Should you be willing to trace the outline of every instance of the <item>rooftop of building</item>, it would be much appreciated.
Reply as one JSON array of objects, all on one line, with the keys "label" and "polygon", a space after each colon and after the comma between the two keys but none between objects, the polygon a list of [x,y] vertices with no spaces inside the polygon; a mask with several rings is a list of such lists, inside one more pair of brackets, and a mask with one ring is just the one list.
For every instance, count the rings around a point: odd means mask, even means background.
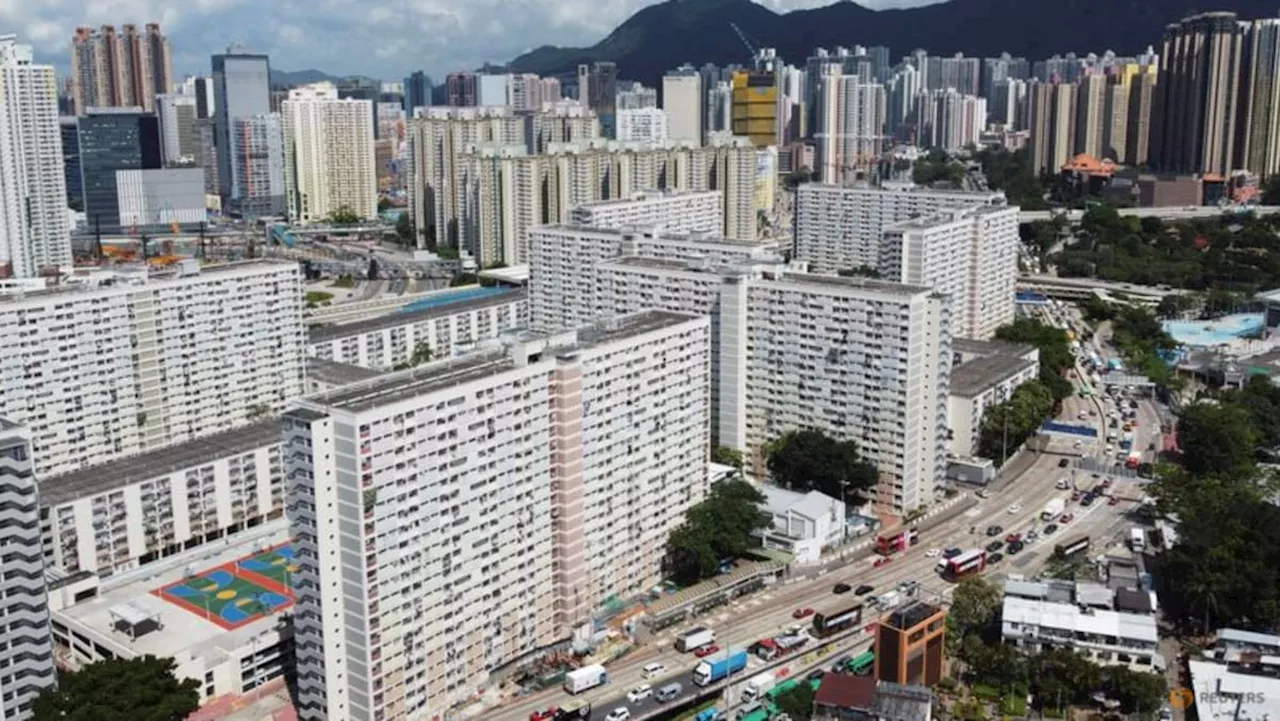
[{"label": "rooftop of building", "polygon": [[552,224],[530,230],[531,234],[548,233],[561,233],[573,235],[588,235],[616,237],[620,240],[632,238],[646,238],[656,241],[726,246],[731,246],[738,249],[749,248],[769,248],[771,244],[757,241],[727,238],[705,231],[696,231],[681,233],[638,227],[616,228],[591,227],[574,225]]},{"label": "rooftop of building", "polygon": [[306,379],[327,386],[338,386],[370,380],[382,374],[383,372],[351,364],[343,363],[312,356],[308,356],[305,361],[306,365]]},{"label": "rooftop of building", "polygon": [[1106,637],[1120,638],[1156,644],[1158,640],[1156,620],[1153,615],[1122,612],[1090,607],[1085,609],[1073,604],[1006,595],[1003,601],[1002,621],[1005,625],[1014,624],[1029,626],[1041,626]]},{"label": "rooftop of building", "polygon": [[1005,354],[1018,356],[1025,355],[1034,350],[1034,346],[995,340],[980,340],[964,338],[952,338],[952,351],[959,353],[982,355]]},{"label": "rooftop of building", "polygon": [[976,204],[973,206],[960,208],[940,209],[933,212],[891,224],[885,228],[886,232],[896,230],[900,231],[921,230],[945,226],[964,219],[969,219],[981,216],[1003,213],[1014,215],[1018,212],[1018,208],[1006,206],[995,206],[984,204]]},{"label": "rooftop of building", "polygon": [[466,298],[416,310],[396,312],[350,323],[309,327],[309,342],[315,344],[412,324],[437,318],[521,301],[527,299],[527,291],[522,288],[504,288],[483,296]]},{"label": "rooftop of building", "polygon": [[[96,597],[53,612],[54,620],[75,630],[77,624],[120,644],[139,656],[147,654],[174,658],[180,666],[193,658],[205,658],[204,668],[210,669],[228,659],[232,651],[255,643],[258,637],[274,644],[279,632],[279,614],[267,615],[231,630],[156,595],[156,591],[196,573],[220,567],[288,541],[288,523],[283,519],[278,519],[246,532],[237,538],[201,547],[104,580]],[[130,614],[158,619],[162,628],[141,630],[133,641],[126,632],[117,630],[118,617],[111,612],[126,607]]]},{"label": "rooftop of building", "polygon": [[1280,697],[1280,679],[1274,676],[1248,672],[1235,666],[1208,661],[1190,660],[1188,664],[1198,717],[1202,721],[1264,720],[1272,717],[1276,708],[1276,699]]},{"label": "rooftop of building", "polygon": [[843,673],[832,673],[824,675],[814,697],[814,704],[839,709],[852,709],[867,710],[871,709],[877,686],[877,680],[871,675],[866,676]]},{"label": "rooftop of building", "polygon": [[[517,367],[517,361],[509,346],[475,351],[458,357],[430,363],[412,369],[382,375],[374,379],[312,396],[307,401],[314,406],[350,412],[360,412],[481,379]],[[509,344],[532,343],[548,340],[552,352],[565,355],[576,349],[588,348],[687,322],[698,317],[656,310],[645,310],[562,333],[546,334],[523,331],[510,333],[502,339]]]},{"label": "rooftop of building", "polygon": [[819,491],[813,490],[803,493],[767,484],[756,486],[766,498],[765,507],[768,512],[773,514],[794,513],[813,520],[832,515],[835,511],[837,500]]},{"label": "rooftop of building", "polygon": [[53,506],[104,493],[181,470],[207,464],[220,458],[249,452],[282,441],[282,426],[279,418],[271,418],[251,425],[214,435],[162,448],[155,451],[127,457],[57,476],[42,479],[40,486],[40,500],[42,505]]},{"label": "rooftop of building", "polygon": [[250,275],[270,269],[299,268],[295,262],[269,259],[257,259],[205,264],[193,259],[185,259],[179,263],[165,267],[150,267],[140,264],[118,266],[113,268],[78,271],[62,282],[34,290],[25,287],[9,291],[0,291],[0,303],[14,303],[71,294],[85,294],[95,292],[126,292],[143,286],[225,275]]},{"label": "rooftop of building", "polygon": [[771,279],[783,282],[811,286],[820,286],[864,291],[899,297],[907,297],[923,294],[931,294],[935,291],[930,287],[900,283],[862,277],[846,277],[790,272],[785,272]]},{"label": "rooftop of building", "polygon": [[882,622],[894,628],[902,630],[914,628],[942,611],[940,607],[919,601],[917,601],[895,611],[882,621]]},{"label": "rooftop of building", "polygon": [[928,687],[917,685],[905,685],[881,680],[877,686],[871,711],[879,718],[894,721],[910,720],[929,718],[933,700],[933,694]]},{"label": "rooftop of building", "polygon": [[696,191],[690,190],[664,189],[639,191],[627,197],[602,200],[584,203],[575,206],[574,211],[580,210],[608,209],[607,208],[629,205],[633,203],[669,199],[686,199],[722,196],[721,192],[717,190]]},{"label": "rooftop of building", "polygon": [[990,200],[1004,197],[1003,191],[994,190],[984,191],[976,191],[948,188],[934,188],[912,184],[898,184],[883,187],[863,186],[849,186],[825,183],[804,183],[799,188],[799,193],[826,192],[845,195],[858,195],[899,194],[908,193],[926,195],[959,197],[966,196]]},{"label": "rooftop of building", "polygon": [[1035,366],[1036,362],[1021,357],[1000,354],[977,357],[952,368],[951,375],[951,395],[969,398],[980,395],[1000,383]]}]

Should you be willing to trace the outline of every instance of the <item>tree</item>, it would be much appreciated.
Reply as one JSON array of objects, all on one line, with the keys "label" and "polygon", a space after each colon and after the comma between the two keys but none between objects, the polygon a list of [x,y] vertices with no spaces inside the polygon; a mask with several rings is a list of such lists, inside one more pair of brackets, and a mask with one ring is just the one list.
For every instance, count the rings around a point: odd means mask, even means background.
[{"label": "tree", "polygon": [[1009,456],[1023,443],[1038,431],[1044,420],[1052,416],[1056,405],[1054,394],[1045,384],[1038,380],[1027,382],[1017,388],[1009,399],[989,407],[984,411],[979,433],[978,453],[982,457],[996,460],[1001,467]]},{"label": "tree", "polygon": [[842,277],[863,277],[877,279],[882,277],[880,271],[873,267],[864,265],[852,268],[839,270],[837,274]]},{"label": "tree", "polygon": [[360,222],[361,218],[348,206],[342,206],[330,213],[327,221],[336,225],[352,225]]},{"label": "tree", "polygon": [[1108,697],[1118,701],[1122,713],[1151,714],[1161,709],[1168,697],[1168,686],[1164,675],[1132,670],[1124,666],[1111,666],[1103,670],[1103,689]]},{"label": "tree", "polygon": [[1161,318],[1175,318],[1192,309],[1195,304],[1195,300],[1190,296],[1183,294],[1171,294],[1163,297],[1157,306],[1156,311],[1156,315]]},{"label": "tree", "polygon": [[377,205],[377,209],[380,213],[386,210],[390,207],[390,200],[384,197],[379,199]]},{"label": "tree", "polygon": [[712,452],[712,461],[722,465],[732,466],[740,470],[744,467],[744,460],[741,452],[732,448],[721,446],[715,446]]},{"label": "tree", "polygon": [[672,576],[677,582],[690,584],[715,575],[722,559],[741,557],[753,544],[753,532],[771,526],[772,518],[760,508],[766,499],[754,486],[740,479],[730,479],[715,484],[707,498],[687,510],[683,523],[672,532],[667,543],[667,566]]},{"label": "tree", "polygon": [[1039,350],[1040,373],[1039,379],[1052,393],[1055,399],[1060,400],[1071,395],[1072,387],[1070,383],[1064,376],[1065,372],[1074,367],[1075,361],[1066,332],[1062,329],[1029,319],[1019,319],[1013,323],[996,329],[996,339],[1009,342],[1032,345]]},{"label": "tree", "polygon": [[808,721],[812,716],[816,692],[809,683],[802,681],[778,695],[775,703],[779,711],[787,714],[795,721]]},{"label": "tree", "polygon": [[861,458],[856,443],[852,441],[837,441],[816,430],[806,429],[789,432],[773,443],[768,450],[767,467],[773,478],[781,485],[796,491],[818,490],[834,498],[844,499],[861,497],[878,483],[878,472],[874,465]]},{"label": "tree", "polygon": [[967,652],[966,643],[976,642],[979,647],[983,645],[982,634],[990,625],[1002,601],[1003,594],[1001,589],[991,582],[981,577],[971,576],[961,581],[954,589],[951,608],[948,613],[946,638],[949,649],[967,662],[972,662],[972,654]]},{"label": "tree", "polygon": [[414,240],[415,234],[412,221],[408,212],[401,212],[396,223],[395,229],[399,242],[403,245],[415,245]]},{"label": "tree", "polygon": [[1031,689],[1041,707],[1060,708],[1068,704],[1085,703],[1102,682],[1100,668],[1084,656],[1068,648],[1059,647],[1039,653],[1028,660],[1028,676],[1031,682]]},{"label": "tree", "polygon": [[192,679],[179,680],[173,675],[176,665],[173,659],[147,655],[132,659],[113,659],[90,664],[73,673],[61,675],[57,689],[46,690],[32,703],[35,721],[181,721],[199,707],[199,681]]},{"label": "tree", "polygon": [[814,173],[810,170],[806,168],[792,172],[786,175],[783,180],[783,185],[786,190],[794,191],[799,185],[814,181]]},{"label": "tree", "polygon": [[1184,407],[1180,414],[1177,427],[1179,443],[1182,453],[1182,463],[1189,473],[1200,476],[1241,473],[1251,467],[1258,438],[1251,424],[1248,411],[1238,406],[1199,402]]},{"label": "tree", "polygon": [[1262,191],[1261,204],[1270,206],[1280,205],[1280,175],[1271,175],[1263,185]]}]

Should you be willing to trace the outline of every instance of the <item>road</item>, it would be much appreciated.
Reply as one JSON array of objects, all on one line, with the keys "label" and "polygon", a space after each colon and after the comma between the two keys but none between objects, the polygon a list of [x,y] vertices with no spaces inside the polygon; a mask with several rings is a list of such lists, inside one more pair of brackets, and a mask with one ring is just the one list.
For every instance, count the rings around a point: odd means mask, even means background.
[{"label": "road", "polygon": [[[1186,220],[1196,218],[1207,218],[1220,216],[1227,212],[1215,206],[1166,207],[1122,208],[1117,211],[1122,216],[1147,217],[1157,217],[1167,220]],[[1057,211],[1024,211],[1019,212],[1019,220],[1023,223],[1044,220],[1050,220]],[[1254,206],[1248,210],[1258,215],[1269,215],[1280,211],[1279,206]],[[1068,219],[1078,222],[1083,216],[1083,210],[1071,210]]]}]

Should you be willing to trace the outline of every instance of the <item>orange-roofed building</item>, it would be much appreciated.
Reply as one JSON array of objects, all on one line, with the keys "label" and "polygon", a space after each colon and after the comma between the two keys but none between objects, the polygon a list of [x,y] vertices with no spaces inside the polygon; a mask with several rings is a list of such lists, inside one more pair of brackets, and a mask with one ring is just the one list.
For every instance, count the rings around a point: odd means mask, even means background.
[{"label": "orange-roofed building", "polygon": [[1061,171],[1091,176],[1101,176],[1109,178],[1115,174],[1116,164],[1108,159],[1099,160],[1088,153],[1079,153],[1062,166]]}]

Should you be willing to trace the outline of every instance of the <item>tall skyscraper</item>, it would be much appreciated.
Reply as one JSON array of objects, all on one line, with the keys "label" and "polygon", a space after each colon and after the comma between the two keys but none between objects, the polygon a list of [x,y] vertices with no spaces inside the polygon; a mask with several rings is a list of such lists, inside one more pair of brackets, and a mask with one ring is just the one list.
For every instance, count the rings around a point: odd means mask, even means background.
[{"label": "tall skyscraper", "polygon": [[1072,155],[1075,147],[1077,113],[1076,104],[1077,84],[1068,82],[1046,83],[1036,82],[1029,88],[1026,99],[1029,131],[1028,151],[1034,173],[1057,173]]},{"label": "tall skyscraper", "polygon": [[432,92],[433,88],[431,78],[420,70],[414,72],[405,78],[403,82],[404,87],[403,106],[406,118],[413,118],[414,108],[430,106],[432,102]]},{"label": "tall skyscraper", "polygon": [[81,165],[84,184],[86,218],[90,228],[108,233],[116,233],[130,229],[121,227],[117,171],[157,169],[163,167],[160,131],[157,117],[136,108],[103,108],[90,110],[89,114],[79,119],[79,140]]},{"label": "tall skyscraper", "polygon": [[964,94],[954,89],[949,88],[929,92],[927,99],[920,107],[920,126],[919,144],[924,147],[939,148],[950,151],[961,149],[971,145],[976,146],[979,142],[982,131],[986,128],[987,102],[985,98]]},{"label": "tall skyscraper", "polygon": [[662,107],[668,117],[668,136],[671,140],[701,142],[704,134],[703,126],[705,94],[703,90],[701,74],[691,66],[686,65],[666,75],[663,80],[662,91]]},{"label": "tall skyscraper", "polygon": [[75,116],[63,116],[59,120],[65,183],[68,207],[80,211],[84,210],[83,178],[80,162],[78,120]]},{"label": "tall skyscraper", "polygon": [[55,685],[55,672],[47,590],[40,532],[41,522],[29,428],[0,417],[0,487],[4,504],[0,512],[0,546],[4,549],[6,570],[0,581],[0,618],[5,618],[5,642],[0,648],[0,667],[6,671],[0,678],[0,719],[7,721],[28,721],[33,718],[30,705],[41,692]]},{"label": "tall skyscraper", "polygon": [[157,23],[148,23],[141,34],[133,24],[123,25],[119,34],[112,25],[104,25],[98,30],[88,27],[77,28],[71,44],[72,92],[76,113],[81,116],[93,107],[139,107],[148,112],[153,110],[154,97],[158,94],[170,93],[173,88],[172,56],[169,42]]},{"label": "tall skyscraper", "polygon": [[478,105],[478,86],[476,74],[468,72],[455,72],[448,75],[446,79],[445,95],[446,93],[446,105],[453,107],[474,107]]},{"label": "tall skyscraper", "polygon": [[239,176],[233,172],[233,157],[243,156],[240,146],[240,140],[233,135],[235,121],[242,118],[264,115],[270,112],[269,61],[266,55],[253,53],[243,46],[231,45],[224,54],[214,55],[211,60],[214,86],[215,123],[218,166],[219,190],[225,209],[240,212],[238,206],[241,196],[249,193],[248,189],[239,184]]},{"label": "tall skyscraper", "polygon": [[876,165],[885,145],[885,128],[887,101],[883,85],[865,81],[858,75],[844,76],[838,66],[826,65],[819,86],[817,113],[816,158],[818,176],[823,182],[841,184],[851,182]]},{"label": "tall skyscraper", "polygon": [[375,175],[374,136],[371,100],[338,99],[337,90],[330,82],[318,84],[292,89],[282,109],[284,131],[286,192],[290,219],[300,221],[322,220],[341,210],[348,211],[363,219],[373,219],[377,213],[377,183]]},{"label": "tall skyscraper", "polygon": [[1166,27],[1159,66],[1158,100],[1153,114],[1151,160],[1160,169],[1171,172],[1224,174],[1233,169],[1235,160],[1237,115],[1241,109],[1240,100],[1242,60],[1248,24],[1239,22],[1233,12],[1209,12],[1191,16]]},{"label": "tall skyscraper", "polygon": [[580,65],[578,70],[579,86],[579,101],[595,112],[600,121],[602,135],[606,138],[616,138],[615,117],[618,87],[618,69],[614,62],[601,61],[586,65]]},{"label": "tall skyscraper", "polygon": [[1254,19],[1248,32],[1246,51],[1246,82],[1241,100],[1240,130],[1237,145],[1240,160],[1237,166],[1245,168],[1266,178],[1280,173],[1280,18]]},{"label": "tall skyscraper", "polygon": [[1108,105],[1108,77],[1100,73],[1094,72],[1083,75],[1077,84],[1076,93],[1076,103],[1075,134],[1073,153],[1085,153],[1099,160],[1106,156],[1104,143],[1110,130],[1109,118],[1105,115]]},{"label": "tall skyscraper", "polygon": [[[280,115],[275,112],[257,115],[237,117],[232,121],[230,154],[232,158],[230,168],[237,191],[232,204],[233,211],[245,218],[284,216],[287,212],[283,126]],[[219,148],[219,158],[223,154]]]},{"label": "tall skyscraper", "polygon": [[61,133],[59,122],[56,79],[52,66],[33,64],[32,47],[17,44],[15,35],[1,35],[0,40],[0,179],[0,277],[34,277],[44,268],[70,268],[72,261]]},{"label": "tall skyscraper", "polygon": [[197,97],[175,94],[163,94],[156,97],[156,113],[159,121],[164,165],[166,166],[195,164],[198,151],[195,123],[198,111]]}]

